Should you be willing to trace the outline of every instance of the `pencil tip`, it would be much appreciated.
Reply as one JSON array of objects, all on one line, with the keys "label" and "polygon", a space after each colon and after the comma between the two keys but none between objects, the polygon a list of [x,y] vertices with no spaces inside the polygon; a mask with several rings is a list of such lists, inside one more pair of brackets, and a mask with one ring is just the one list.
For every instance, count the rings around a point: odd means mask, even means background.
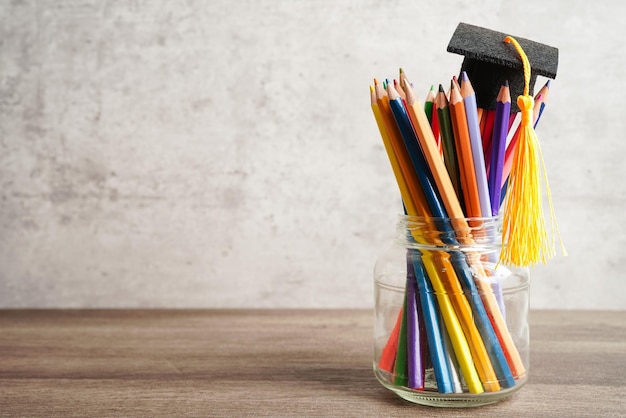
[{"label": "pencil tip", "polygon": [[551,81],[549,78],[546,83],[546,87],[549,88],[550,88]]},{"label": "pencil tip", "polygon": [[463,71],[461,75],[461,80],[464,81],[468,81],[468,76],[466,72],[467,71]]},{"label": "pencil tip", "polygon": [[401,74],[405,72],[403,70],[401,66],[399,69],[399,71]]},{"label": "pencil tip", "polygon": [[445,91],[442,85],[443,84],[439,84],[438,91],[444,93],[445,93]]},{"label": "pencil tip", "polygon": [[509,87],[509,83],[508,80],[505,80],[503,84],[505,87]]}]

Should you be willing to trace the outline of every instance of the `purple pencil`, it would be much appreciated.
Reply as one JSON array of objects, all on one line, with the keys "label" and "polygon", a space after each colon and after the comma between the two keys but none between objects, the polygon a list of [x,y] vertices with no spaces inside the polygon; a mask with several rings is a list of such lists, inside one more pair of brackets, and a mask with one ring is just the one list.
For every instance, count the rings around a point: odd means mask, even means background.
[{"label": "purple pencil", "polygon": [[480,210],[482,217],[490,216],[491,212],[490,198],[481,137],[477,111],[477,105],[475,92],[469,79],[466,72],[464,70],[461,75],[461,92],[465,106],[468,129],[470,139],[475,177],[478,191]]},{"label": "purple pencil", "polygon": [[496,103],[496,112],[492,140],[492,150],[489,174],[489,193],[491,201],[491,208],[493,217],[498,214],[500,207],[501,188],[505,155],[507,134],[508,134],[511,100],[509,85],[507,81],[501,86]]},{"label": "purple pencil", "polygon": [[409,274],[407,279],[406,294],[407,343],[408,383],[408,387],[415,389],[424,389],[424,373],[425,373],[422,353],[424,349],[423,338],[419,324],[418,316],[417,291],[417,283],[413,274]]}]

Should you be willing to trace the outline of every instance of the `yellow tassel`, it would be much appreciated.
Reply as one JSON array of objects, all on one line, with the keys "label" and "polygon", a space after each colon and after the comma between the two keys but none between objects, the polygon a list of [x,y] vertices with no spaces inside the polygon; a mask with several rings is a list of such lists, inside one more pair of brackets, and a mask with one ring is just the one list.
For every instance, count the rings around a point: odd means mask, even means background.
[{"label": "yellow tassel", "polygon": [[[513,44],[522,59],[524,72],[525,84],[523,95],[517,97],[517,104],[521,111],[522,116],[519,141],[516,148],[508,182],[507,195],[503,217],[503,250],[500,257],[501,263],[519,266],[531,266],[540,261],[544,263],[555,255],[555,236],[558,236],[564,256],[566,252],[563,246],[558,228],[554,211],[544,162],[537,136],[533,128],[533,110],[534,100],[529,94],[529,86],[531,69],[527,57],[520,45],[514,38],[507,36],[504,41]],[[549,240],[543,212],[542,201],[542,185],[541,170],[546,186],[547,198],[549,206],[552,236]]]}]

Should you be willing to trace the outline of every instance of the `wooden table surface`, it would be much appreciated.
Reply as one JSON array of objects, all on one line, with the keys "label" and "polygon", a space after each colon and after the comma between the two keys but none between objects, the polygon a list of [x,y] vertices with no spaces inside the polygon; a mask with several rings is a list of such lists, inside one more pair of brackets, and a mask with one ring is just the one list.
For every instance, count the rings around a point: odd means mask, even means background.
[{"label": "wooden table surface", "polygon": [[263,416],[395,417],[410,416],[522,416],[531,417],[626,416],[626,312],[532,311],[530,315],[531,333],[530,377],[527,385],[507,400],[494,405],[460,410],[419,406],[403,400],[381,386],[374,378],[371,367],[372,311],[351,310],[1,310],[0,315],[0,416],[216,416],[220,417]]}]

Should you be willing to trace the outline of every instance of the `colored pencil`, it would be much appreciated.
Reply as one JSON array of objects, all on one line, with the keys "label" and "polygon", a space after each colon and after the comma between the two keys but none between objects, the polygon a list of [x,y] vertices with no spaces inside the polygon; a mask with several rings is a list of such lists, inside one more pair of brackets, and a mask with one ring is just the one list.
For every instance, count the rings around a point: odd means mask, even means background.
[{"label": "colored pencil", "polygon": [[482,141],[478,119],[476,98],[474,90],[468,77],[465,71],[461,74],[461,85],[460,91],[464,102],[472,155],[481,213],[481,216],[486,217],[491,215],[491,207],[490,198],[485,166]]},{"label": "colored pencil", "polygon": [[453,393],[462,393],[463,391],[462,385],[459,377],[458,368],[458,364],[452,348],[450,339],[443,323],[443,319],[440,315],[439,322],[443,331],[442,332],[442,344],[445,354],[445,360],[447,364],[450,371],[451,380],[453,385]]},{"label": "colored pencil", "polygon": [[434,85],[431,85],[431,86],[424,101],[424,110],[429,122],[432,126],[432,120],[434,109],[434,102],[435,96]]},{"label": "colored pencil", "polygon": [[483,151],[485,158],[485,169],[488,177],[489,174],[491,158],[492,146],[492,137],[494,125],[495,114],[495,110],[489,110],[485,112],[484,122],[481,128],[481,135],[483,139]]},{"label": "colored pencil", "polygon": [[432,116],[431,122],[430,126],[439,152],[439,156],[443,159],[443,154],[442,141],[440,131],[438,114],[437,110],[436,103],[433,103]]},{"label": "colored pencil", "polygon": [[448,100],[443,87],[439,84],[439,89],[436,97],[435,102],[439,124],[445,165],[451,180],[458,199],[463,208],[463,193],[461,188],[459,171],[456,148],[450,116]]},{"label": "colored pencil", "polygon": [[407,363],[407,314],[406,316],[407,308],[407,302],[408,292],[405,290],[404,296],[403,309],[402,309],[405,314],[402,317],[396,352],[394,367],[394,384],[401,386],[408,386]]},{"label": "colored pencil", "polygon": [[381,353],[378,363],[379,368],[393,374],[396,354],[400,332],[401,325],[403,316],[403,310],[401,309],[398,315],[396,322],[384,347]]},{"label": "colored pencil", "polygon": [[393,149],[392,143],[390,137],[389,131],[386,126],[381,110],[377,102],[376,93],[374,86],[370,86],[371,107],[389,160],[392,168],[393,173],[400,191],[401,196],[405,206],[407,206],[407,211],[412,214],[416,215],[416,210],[406,181],[403,173],[396,153]]},{"label": "colored pencil", "polygon": [[491,199],[492,216],[498,216],[501,201],[500,197],[502,182],[502,175],[504,166],[505,148],[506,150],[507,125],[511,104],[510,90],[507,81],[501,88],[496,103],[496,114],[494,124],[492,143],[492,149],[489,179],[489,188]]},{"label": "colored pencil", "polygon": [[457,84],[452,79],[450,90],[449,108],[451,117],[460,174],[461,186],[463,193],[465,205],[465,212],[467,217],[481,217],[480,201],[476,179],[468,127],[467,122],[464,103]]},{"label": "colored pencil", "polygon": [[[456,371],[450,368],[451,364],[448,360],[449,356],[449,352],[444,345],[445,326],[441,326],[439,310],[433,291],[432,286],[427,278],[419,252],[415,250],[408,250],[412,261],[411,268],[415,278],[418,288],[421,311],[424,321],[427,343],[432,363],[438,390],[441,393],[451,393],[455,391],[455,379]],[[458,382],[458,375],[456,379]]]},{"label": "colored pencil", "polygon": [[426,115],[414,92],[410,85],[405,85],[406,99],[406,107],[408,111],[408,115],[421,149],[441,197],[448,214],[452,218],[463,218],[464,214],[463,210],[459,202],[448,172],[443,161],[440,156],[438,148]]},{"label": "colored pencil", "polygon": [[374,80],[374,87],[376,94],[377,107],[379,109],[391,148],[401,172],[405,187],[401,189],[403,201],[409,215],[414,216],[428,216],[429,212],[424,203],[425,199],[421,188],[418,181],[406,148],[403,143],[400,133],[391,113],[388,96],[381,84]]},{"label": "colored pencil", "polygon": [[536,128],[546,106],[546,102],[548,98],[551,80],[548,80],[544,85],[539,91],[536,96],[534,107],[534,128]]},{"label": "colored pencil", "polygon": [[[456,271],[457,276],[462,284],[463,292],[466,296],[472,310],[477,330],[480,335],[475,337],[483,342],[487,351],[490,363],[485,365],[477,365],[479,372],[483,370],[484,375],[480,377],[483,381],[487,380],[491,384],[485,384],[485,389],[491,391],[496,391],[500,389],[500,384],[506,388],[511,387],[515,385],[515,381],[505,355],[503,347],[499,344],[495,330],[476,286],[470,270],[462,267],[465,262],[466,255],[458,251],[453,251],[451,255]],[[480,360],[480,355],[473,358]]]},{"label": "colored pencil", "polygon": [[[463,323],[467,324],[467,320],[463,316],[459,317],[455,310],[455,305],[452,299],[455,295],[451,293],[450,287],[447,284],[456,280],[454,270],[448,259],[444,265],[442,258],[432,252],[424,251],[422,256],[427,274],[431,281],[444,322],[447,331],[457,360],[468,389],[472,393],[480,393],[485,392],[475,363],[473,359],[473,354],[469,339],[465,337]],[[441,274],[444,278],[439,278]]]},{"label": "colored pencil", "polygon": [[407,383],[409,388],[416,389],[424,389],[425,381],[425,364],[424,366],[425,352],[424,335],[421,334],[420,324],[420,320],[418,312],[418,303],[419,293],[417,290],[417,283],[409,254],[407,254],[407,274],[406,295],[407,301],[406,305],[407,341],[407,370],[408,376]]},{"label": "colored pencil", "polygon": [[389,97],[389,104],[391,109],[391,113],[396,122],[402,140],[412,163],[413,169],[421,186],[422,191],[431,213],[434,217],[444,218],[448,217],[445,209],[441,203],[441,199],[434,183],[432,174],[429,169],[415,136],[412,126],[403,101],[393,86],[388,84],[387,92]]},{"label": "colored pencil", "polygon": [[[397,80],[395,79],[394,78],[393,83],[394,88],[403,100],[406,100],[406,95],[404,91]],[[388,81],[387,83],[389,83]]]}]

